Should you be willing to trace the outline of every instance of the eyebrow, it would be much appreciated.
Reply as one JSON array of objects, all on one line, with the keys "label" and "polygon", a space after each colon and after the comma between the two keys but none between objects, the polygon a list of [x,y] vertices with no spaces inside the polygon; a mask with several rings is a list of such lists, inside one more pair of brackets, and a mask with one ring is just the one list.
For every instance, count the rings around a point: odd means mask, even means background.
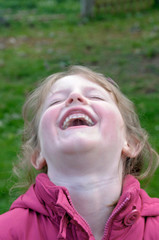
[{"label": "eyebrow", "polygon": [[103,93],[107,93],[110,91],[106,89],[99,85],[100,87],[100,89],[93,87],[89,87],[85,89],[88,91],[93,91]]},{"label": "eyebrow", "polygon": [[94,91],[100,91],[104,90],[104,91],[106,90],[99,85],[101,88],[100,89],[93,87],[86,87],[85,90],[91,90],[89,91],[94,90],[92,91],[96,90]]},{"label": "eyebrow", "polygon": [[[67,92],[71,89],[68,88],[67,88],[60,90],[54,92],[52,90],[51,93],[55,94],[60,93]],[[101,91],[99,90],[102,90],[95,87],[84,87],[83,90],[91,90],[89,91],[94,90]],[[106,91],[102,86],[101,88],[105,91]],[[100,86],[100,85],[99,84],[99,86]]]},{"label": "eyebrow", "polygon": [[64,93],[68,91],[68,89],[62,89],[64,90],[59,90],[54,92],[52,91],[50,92],[54,95],[55,94]]},{"label": "eyebrow", "polygon": [[[105,89],[99,85],[101,88],[102,89],[99,89],[95,87],[85,87],[84,86],[83,91],[95,91],[93,90],[98,91],[102,90],[106,91],[106,89]],[[57,94],[62,93],[69,92],[70,89],[69,88],[65,88],[65,89],[54,91],[56,92],[51,91],[52,94]]]}]

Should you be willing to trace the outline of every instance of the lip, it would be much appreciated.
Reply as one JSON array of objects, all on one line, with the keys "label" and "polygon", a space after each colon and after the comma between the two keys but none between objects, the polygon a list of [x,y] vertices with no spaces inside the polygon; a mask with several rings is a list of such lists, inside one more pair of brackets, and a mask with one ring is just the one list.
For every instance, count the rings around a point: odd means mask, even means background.
[{"label": "lip", "polygon": [[64,121],[69,115],[77,113],[80,113],[88,115],[89,119],[90,117],[91,119],[94,123],[95,126],[97,122],[97,120],[94,115],[87,110],[83,108],[79,108],[75,107],[76,108],[72,108],[67,111],[63,114],[59,120],[59,124],[58,124],[60,128],[61,129],[63,130],[62,126],[63,126]]}]

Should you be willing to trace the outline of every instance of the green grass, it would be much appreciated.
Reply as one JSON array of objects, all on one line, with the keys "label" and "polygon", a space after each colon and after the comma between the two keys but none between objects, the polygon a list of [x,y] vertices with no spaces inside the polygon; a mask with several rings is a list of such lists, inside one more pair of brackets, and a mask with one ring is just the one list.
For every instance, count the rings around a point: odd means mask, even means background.
[{"label": "green grass", "polygon": [[[17,158],[21,143],[21,135],[23,124],[21,114],[21,110],[26,96],[29,91],[36,87],[39,80],[43,79],[51,73],[65,70],[66,67],[73,64],[79,64],[87,66],[106,75],[111,77],[116,80],[125,94],[134,101],[141,121],[141,125],[149,132],[150,141],[157,151],[159,151],[159,46],[159,10],[156,8],[149,9],[142,12],[114,15],[109,14],[98,16],[90,21],[81,21],[79,12],[80,12],[78,1],[68,0],[67,1],[61,0],[56,1],[48,0],[44,2],[35,0],[25,1],[12,0],[4,1],[0,0],[2,20],[0,22],[0,87],[0,132],[1,136],[0,141],[1,156],[0,167],[0,212],[2,213],[8,209],[12,200],[8,193],[9,189],[12,184],[11,175],[12,164]],[[159,197],[157,185],[159,178],[158,171],[150,183],[147,189],[148,193],[152,196]]]}]

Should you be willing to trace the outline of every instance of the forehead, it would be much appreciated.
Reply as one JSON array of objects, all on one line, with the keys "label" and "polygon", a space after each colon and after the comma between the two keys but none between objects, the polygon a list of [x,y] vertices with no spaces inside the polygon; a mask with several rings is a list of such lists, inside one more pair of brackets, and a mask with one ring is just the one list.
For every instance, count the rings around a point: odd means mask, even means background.
[{"label": "forehead", "polygon": [[70,76],[66,76],[59,79],[54,83],[51,89],[52,94],[53,93],[62,90],[70,89],[74,88],[81,89],[97,89],[104,92],[109,89],[107,89],[101,86],[97,81],[88,79],[87,77],[79,75],[68,75]]}]

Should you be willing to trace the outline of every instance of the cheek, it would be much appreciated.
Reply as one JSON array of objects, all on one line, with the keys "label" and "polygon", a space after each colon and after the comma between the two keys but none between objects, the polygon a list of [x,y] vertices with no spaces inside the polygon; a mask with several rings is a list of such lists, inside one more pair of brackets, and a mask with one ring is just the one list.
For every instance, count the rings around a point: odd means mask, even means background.
[{"label": "cheek", "polygon": [[120,141],[123,137],[125,135],[124,124],[123,120],[120,113],[115,109],[107,108],[107,111],[103,112],[103,121],[101,121],[102,133],[103,131],[104,136],[110,137],[109,138],[109,140],[114,141],[114,142],[118,140]]},{"label": "cheek", "polygon": [[42,115],[41,120],[39,126],[39,133],[40,141],[45,142],[51,138],[52,137],[53,137],[56,132],[56,126],[58,111],[49,109],[50,110],[48,110]]}]

